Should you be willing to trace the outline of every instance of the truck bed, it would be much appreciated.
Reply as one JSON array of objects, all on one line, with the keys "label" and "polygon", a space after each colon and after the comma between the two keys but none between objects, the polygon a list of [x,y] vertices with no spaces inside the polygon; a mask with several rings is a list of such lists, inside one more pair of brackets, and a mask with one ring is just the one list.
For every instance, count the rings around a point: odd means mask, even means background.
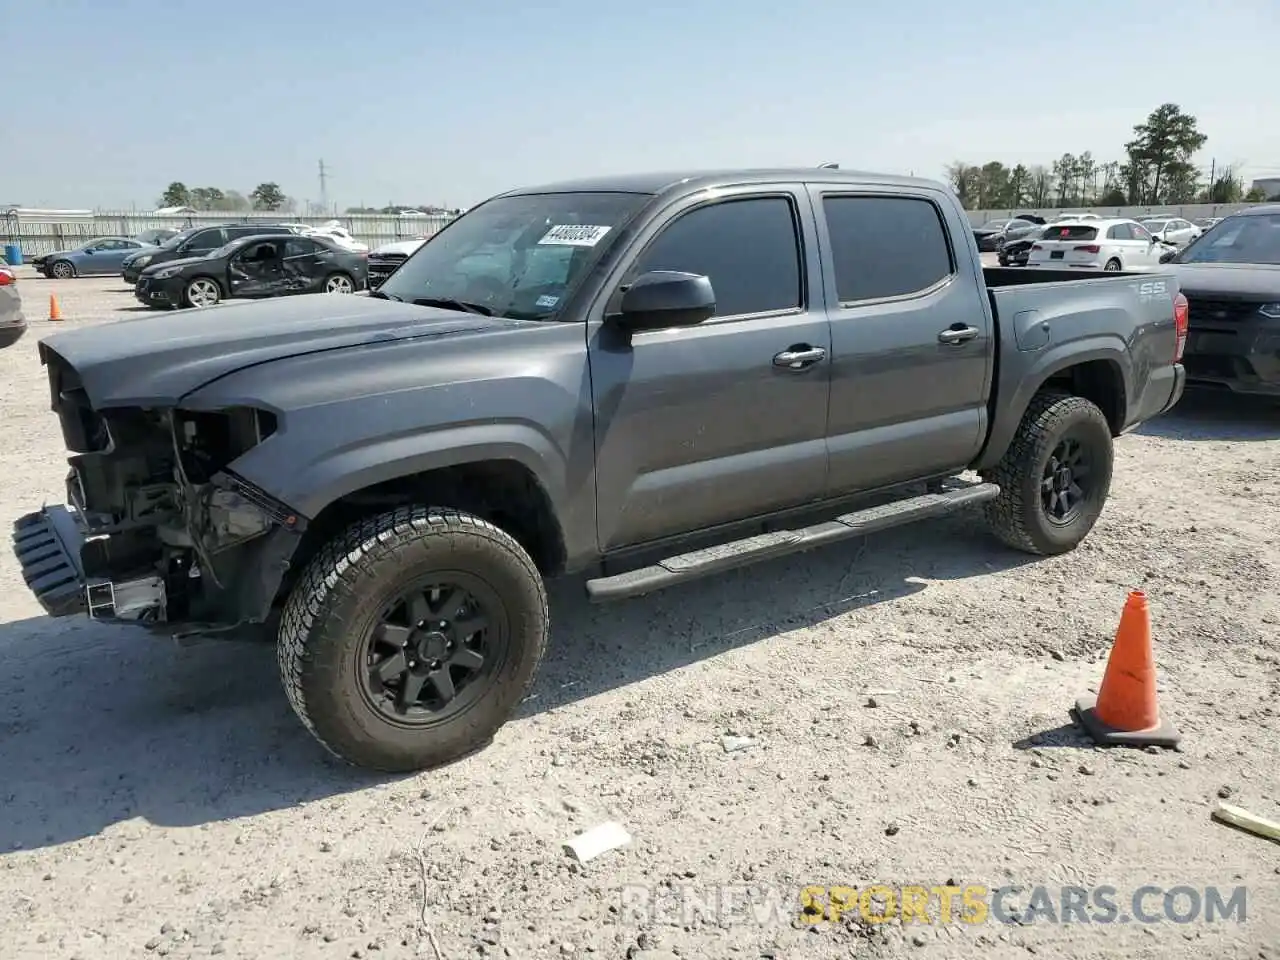
[{"label": "truck bed", "polygon": [[[1182,367],[1170,363],[1176,348],[1174,301],[1180,287],[1173,271],[1079,275],[1056,270],[982,268],[998,341],[994,395],[1012,409],[1024,409],[1033,391],[1060,367],[1085,363],[1083,368],[1107,383],[1112,379],[1102,368],[1116,368],[1124,398],[1114,406],[1117,411],[1128,411],[1111,424],[1116,434],[1163,411],[1180,386]],[[1014,428],[1006,419],[997,420],[993,409],[993,433],[988,447],[1001,451]]]},{"label": "truck bed", "polygon": [[1060,269],[1039,269],[1027,267],[991,267],[983,266],[983,272],[986,284],[989,289],[1017,286],[1049,284],[1074,285],[1086,280],[1101,281],[1111,280],[1117,277],[1156,277],[1171,279],[1173,273],[1166,271],[1150,272],[1124,271],[1117,273],[1087,272],[1081,271],[1074,272]]}]

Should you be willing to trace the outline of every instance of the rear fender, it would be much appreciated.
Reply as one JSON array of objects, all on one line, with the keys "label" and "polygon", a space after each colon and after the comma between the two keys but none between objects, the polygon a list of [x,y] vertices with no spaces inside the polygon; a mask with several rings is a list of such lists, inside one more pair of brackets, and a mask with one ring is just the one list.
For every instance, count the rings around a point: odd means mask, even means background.
[{"label": "rear fender", "polygon": [[[1031,401],[1050,379],[1071,367],[1097,360],[1110,362],[1118,372],[1122,394],[1121,422],[1126,420],[1124,406],[1132,395],[1130,387],[1133,381],[1132,359],[1126,343],[1119,335],[1100,335],[1084,339],[1074,340],[1052,347],[1036,358],[1029,368],[1008,370],[1001,376],[991,416],[992,427],[985,446],[972,466],[976,470],[989,469],[999,463],[1013,439]],[[1027,353],[1015,353],[1014,365],[1027,358]]]}]

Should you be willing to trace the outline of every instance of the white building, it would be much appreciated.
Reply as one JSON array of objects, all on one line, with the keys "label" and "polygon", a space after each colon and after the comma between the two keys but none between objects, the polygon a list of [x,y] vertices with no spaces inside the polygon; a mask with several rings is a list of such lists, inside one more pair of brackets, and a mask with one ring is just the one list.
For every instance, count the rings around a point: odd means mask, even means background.
[{"label": "white building", "polygon": [[1271,176],[1252,180],[1251,189],[1256,190],[1261,190],[1268,199],[1280,195],[1280,176]]}]

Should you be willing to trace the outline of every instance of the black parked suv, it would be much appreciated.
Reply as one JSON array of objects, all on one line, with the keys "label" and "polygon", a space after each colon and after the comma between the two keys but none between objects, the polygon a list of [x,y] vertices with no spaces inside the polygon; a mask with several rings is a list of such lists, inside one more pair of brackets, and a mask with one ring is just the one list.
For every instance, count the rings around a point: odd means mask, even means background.
[{"label": "black parked suv", "polygon": [[135,285],[145,267],[178,259],[197,258],[208,254],[233,240],[248,236],[290,234],[296,232],[292,227],[276,224],[233,223],[211,226],[189,228],[166,241],[158,250],[145,252],[125,258],[122,268],[122,280],[131,285]]}]

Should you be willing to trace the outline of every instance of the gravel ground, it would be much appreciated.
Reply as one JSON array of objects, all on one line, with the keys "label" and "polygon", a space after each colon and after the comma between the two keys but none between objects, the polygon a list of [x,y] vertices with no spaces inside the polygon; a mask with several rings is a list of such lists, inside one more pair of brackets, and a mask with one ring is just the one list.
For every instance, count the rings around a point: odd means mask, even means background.
[{"label": "gravel ground", "polygon": [[[42,617],[6,549],[0,566],[0,902],[9,957],[461,957],[750,958],[938,956],[1135,958],[1280,956],[1280,847],[1210,822],[1218,797],[1280,820],[1279,544],[1280,411],[1229,397],[1190,397],[1172,414],[1119,441],[1112,501],[1091,538],[1070,556],[1034,562],[996,547],[973,515],[897,531],[601,609],[588,606],[574,583],[553,588],[553,643],[533,695],[487,750],[447,769],[402,779],[373,778],[332,763],[289,712],[268,647],[217,643],[182,649],[122,630]],[[810,925],[797,919],[802,885],[1022,885],[1012,904],[1027,904],[1032,886],[1113,885],[1122,909],[1139,886],[1248,887],[1245,922],[870,924],[856,917]],[[1163,709],[1185,735],[1181,752],[1097,751],[1072,731],[1066,711],[1078,696],[1096,687],[1127,588],[1140,586],[1151,597]],[[9,519],[60,495],[64,458],[34,346],[55,324],[41,323],[0,357],[6,441],[0,451],[0,508]],[[117,279],[58,284],[65,328],[127,316],[133,300]],[[711,899],[716,890],[738,890],[737,910],[712,917],[635,911],[638,885]],[[608,818],[624,824],[634,842],[581,866],[562,852],[563,840]],[[29,316],[42,317],[52,282],[24,276]]]}]

